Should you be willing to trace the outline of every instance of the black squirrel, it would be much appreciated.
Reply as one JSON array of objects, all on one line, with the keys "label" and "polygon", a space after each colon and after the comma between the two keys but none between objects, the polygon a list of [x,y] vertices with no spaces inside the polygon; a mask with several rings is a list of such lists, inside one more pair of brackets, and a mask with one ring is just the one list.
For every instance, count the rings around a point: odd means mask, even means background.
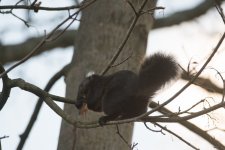
[{"label": "black squirrel", "polygon": [[109,121],[114,120],[126,119],[138,116],[146,112],[149,102],[149,98],[151,99],[157,90],[158,90],[168,82],[175,78],[178,74],[179,70],[179,66],[172,56],[166,55],[161,53],[158,53],[146,58],[143,63],[142,63],[138,74],[135,74],[134,72],[126,70],[122,70],[106,76],[102,76],[94,74],[86,78],[80,83],[77,97],[77,101],[75,103],[76,107],[80,110],[80,113],[84,113],[89,109],[93,111],[100,112],[104,111],[105,116],[100,117],[99,120],[100,125],[102,125]]}]

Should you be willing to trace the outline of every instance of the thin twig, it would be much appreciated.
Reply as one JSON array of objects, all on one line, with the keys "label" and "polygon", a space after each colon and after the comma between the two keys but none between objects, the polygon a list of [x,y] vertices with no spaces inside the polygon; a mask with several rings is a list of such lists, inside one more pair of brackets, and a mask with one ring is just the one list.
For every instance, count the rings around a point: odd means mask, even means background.
[{"label": "thin twig", "polygon": [[11,14],[18,19],[23,22],[26,26],[27,27],[29,28],[30,26],[28,22],[15,14],[11,11],[10,14]]},{"label": "thin twig", "polygon": [[129,149],[133,150],[137,144],[132,145],[130,144],[129,143],[123,136],[120,132],[119,127],[116,123],[117,132],[116,132],[123,141],[128,147]]},{"label": "thin twig", "polygon": [[213,130],[218,130],[224,132],[225,132],[225,129],[218,127],[212,127],[214,128],[207,129],[206,132],[215,131]]},{"label": "thin twig", "polygon": [[170,130],[165,127],[164,127],[157,123],[154,124],[164,130],[173,135],[183,142],[187,144],[189,146],[196,150],[201,150],[190,143],[186,140],[184,139],[180,136],[174,132]]},{"label": "thin twig", "polygon": [[[11,90],[12,89],[8,87],[8,83],[9,79],[7,75],[7,73],[2,79],[3,86],[2,88],[2,92],[0,92],[0,112],[6,103],[9,97]],[[0,64],[0,72],[4,72],[5,71],[4,67]]]},{"label": "thin twig", "polygon": [[0,140],[7,138],[9,138],[9,136],[5,136],[7,135],[0,137]]},{"label": "thin twig", "polygon": [[214,68],[210,68],[214,70],[215,70],[220,77],[223,83],[223,87],[222,98],[222,102],[224,102],[225,92],[225,81],[222,75],[219,71]]},{"label": "thin twig", "polygon": [[215,6],[222,19],[225,25],[225,16],[223,10],[223,8],[221,6],[221,1],[217,0],[215,0],[216,4],[216,6]]},{"label": "thin twig", "polygon": [[164,135],[166,134],[161,131],[163,130],[156,130],[152,129],[149,127],[148,126],[146,122],[144,122],[145,127],[149,130],[153,132],[159,132],[163,134]]},{"label": "thin twig", "polygon": [[132,3],[128,0],[125,0],[129,5],[132,9],[136,16],[137,14],[138,16],[138,14],[135,8]]},{"label": "thin twig", "polygon": [[47,40],[49,42],[56,40],[64,33],[65,33],[65,31],[75,22],[73,21],[77,21],[77,19],[76,19],[79,13],[78,11],[75,15],[68,15],[70,16],[70,19],[74,17],[72,16],[75,16],[74,20],[73,18],[72,20],[64,29],[59,31],[60,32],[56,34],[55,37],[52,37]]},{"label": "thin twig", "polygon": [[200,100],[199,102],[197,102],[189,108],[183,111],[181,111],[175,115],[180,115],[186,113],[187,113],[191,110],[197,106],[202,103],[205,103],[203,102],[207,100],[205,99]]},{"label": "thin twig", "polygon": [[112,67],[116,67],[120,65],[129,60],[132,56],[132,54],[130,55],[126,58],[120,62],[116,64],[111,66]]}]

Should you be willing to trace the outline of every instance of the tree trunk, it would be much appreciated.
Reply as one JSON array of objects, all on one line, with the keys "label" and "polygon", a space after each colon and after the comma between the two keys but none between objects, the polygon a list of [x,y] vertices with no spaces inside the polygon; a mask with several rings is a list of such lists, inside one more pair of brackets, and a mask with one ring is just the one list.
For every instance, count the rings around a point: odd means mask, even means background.
[{"label": "tree trunk", "polygon": [[[133,10],[127,2],[123,0],[99,0],[82,12],[82,17],[76,39],[75,50],[72,62],[74,66],[66,78],[66,83],[67,87],[66,92],[66,96],[73,99],[76,98],[77,89],[80,82],[90,70],[99,73],[104,69],[111,58],[124,38],[127,31],[134,17],[134,13]],[[110,150],[124,150],[129,149],[127,145],[118,135],[116,132],[117,131],[115,126],[107,126],[90,129],[76,129],[62,120],[60,135],[59,137],[58,150],[101,150],[105,149]],[[145,14],[140,18],[120,56],[118,58],[115,64],[122,62],[124,60],[131,55],[132,57],[120,65],[111,69],[108,73],[118,70],[125,69],[132,70],[136,72],[141,61],[145,54],[147,41],[148,32],[152,26],[153,19],[151,15]],[[89,111],[85,117],[80,117],[75,106],[66,104],[64,110],[68,113],[72,114],[77,117],[78,120],[87,121],[96,121],[102,114]],[[128,142],[131,142],[132,136],[133,124],[125,124],[123,125],[119,125],[120,132]],[[143,0],[133,0],[132,3],[137,10]],[[147,8],[152,8],[152,0],[147,3]]]}]

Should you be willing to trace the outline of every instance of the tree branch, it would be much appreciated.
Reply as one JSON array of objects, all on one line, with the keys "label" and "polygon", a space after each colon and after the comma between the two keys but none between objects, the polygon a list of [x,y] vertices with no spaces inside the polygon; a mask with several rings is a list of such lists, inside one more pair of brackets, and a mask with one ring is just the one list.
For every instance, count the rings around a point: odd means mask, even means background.
[{"label": "tree branch", "polygon": [[70,116],[65,113],[57,104],[53,102],[53,99],[59,98],[60,99],[66,99],[68,101],[75,101],[73,100],[68,100],[68,99],[50,94],[45,91],[34,85],[24,81],[25,80],[19,79],[13,79],[15,80],[10,80],[10,86],[11,88],[15,87],[19,87],[21,89],[25,91],[27,91],[34,94],[44,100],[47,105],[60,116],[69,123],[73,125],[77,124],[76,123],[76,121]]},{"label": "tree branch", "polygon": [[173,135],[186,144],[196,150],[200,150],[200,149],[196,147],[192,144],[186,140],[184,139],[180,136],[172,131],[168,129],[166,128],[168,127],[165,127],[157,123],[154,124],[164,130]]},{"label": "tree branch", "polygon": [[[36,120],[40,111],[41,107],[43,103],[43,99],[39,98],[36,104],[35,108],[28,124],[24,132],[20,136],[20,141],[17,147],[17,150],[22,150],[25,143]],[[56,82],[57,81],[63,76],[65,76],[69,70],[71,66],[70,64],[69,64],[65,66],[52,77],[48,82],[44,90],[44,91],[49,92],[50,90]]]},{"label": "tree branch", "polygon": [[4,6],[0,6],[0,10],[5,10],[12,9],[10,10],[16,9],[31,10],[37,11],[35,10],[39,9],[37,10],[50,11],[65,11],[73,9],[77,9],[83,6],[81,5],[76,5],[61,7],[43,7],[39,6],[38,8],[34,5],[29,5],[31,6],[25,5],[2,5]]},{"label": "tree branch", "polygon": [[9,136],[5,136],[7,135],[0,137],[0,142],[2,139],[9,138]]},{"label": "tree branch", "polygon": [[[156,19],[154,23],[153,29],[159,28],[166,27],[182,23],[182,22],[187,21],[193,20],[193,19],[198,17],[204,14],[211,8],[215,6],[215,2],[212,0],[205,0],[197,6],[193,8],[187,10],[176,12],[173,14],[169,15],[169,16],[164,18]],[[225,1],[223,0],[219,0],[220,2]]]},{"label": "tree branch", "polygon": [[[0,60],[2,64],[4,64],[15,61],[20,60],[26,56],[26,55],[32,51],[32,47],[42,40],[45,37],[38,37],[36,38],[31,38],[22,43],[18,44],[3,46],[5,45],[0,45],[0,50],[1,48],[0,55]],[[74,41],[70,39],[75,39],[77,30],[67,30],[69,31],[65,31],[61,38],[44,45],[39,51],[34,54],[34,56],[42,53],[43,52],[53,50],[54,48],[61,47],[65,47],[72,46],[74,43]],[[55,33],[61,33],[62,31],[63,30],[59,30]]]},{"label": "tree branch", "polygon": [[[223,94],[224,89],[219,87],[210,80],[205,78],[199,77],[194,81],[193,85],[194,84],[200,87],[209,92],[214,93]],[[183,72],[181,76],[181,78],[188,81],[194,77],[193,75],[188,74],[185,72]]]}]

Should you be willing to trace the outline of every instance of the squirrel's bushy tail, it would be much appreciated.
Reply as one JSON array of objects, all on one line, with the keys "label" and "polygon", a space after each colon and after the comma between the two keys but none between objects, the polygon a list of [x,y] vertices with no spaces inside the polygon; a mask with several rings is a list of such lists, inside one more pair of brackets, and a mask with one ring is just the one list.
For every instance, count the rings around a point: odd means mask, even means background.
[{"label": "squirrel's bushy tail", "polygon": [[140,93],[150,97],[158,90],[168,82],[177,77],[177,76],[179,72],[179,67],[177,63],[172,56],[167,55],[159,53],[154,54],[146,58],[140,68],[139,75],[139,87]]}]

